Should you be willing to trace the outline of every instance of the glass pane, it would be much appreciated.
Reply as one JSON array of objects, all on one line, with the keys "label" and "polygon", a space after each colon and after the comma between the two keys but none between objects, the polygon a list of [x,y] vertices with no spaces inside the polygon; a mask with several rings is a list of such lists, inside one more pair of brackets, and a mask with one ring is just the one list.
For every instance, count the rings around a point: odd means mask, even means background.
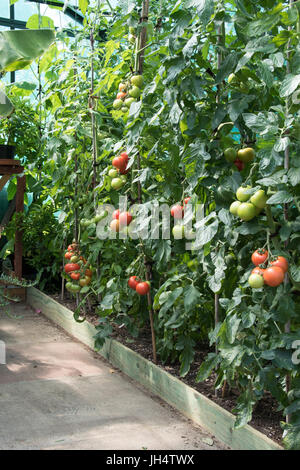
[{"label": "glass pane", "polygon": [[62,12],[59,10],[48,7],[50,6],[45,5],[41,5],[40,9],[41,13],[41,15],[44,15],[50,17],[54,22],[55,27],[59,28],[68,26],[68,24],[72,22],[72,20]]},{"label": "glass pane", "polygon": [[[59,28],[64,27],[70,26],[74,26],[78,23],[74,23],[74,20],[66,15],[61,11],[57,9],[52,8],[45,4],[38,4],[30,1],[24,0],[18,0],[15,6],[15,18],[19,20],[27,21],[31,15],[38,13],[38,7],[40,7],[40,11],[41,15],[47,16],[51,18],[54,22],[55,27]],[[74,2],[69,2],[70,5],[74,4],[76,7],[77,3],[77,0],[74,0]],[[0,2],[5,1],[9,2],[9,0],[0,0]]]},{"label": "glass pane", "polygon": [[[38,82],[38,78],[37,80],[36,76],[31,68],[28,69],[22,70],[20,70],[15,72],[15,80],[16,82],[20,82],[24,81],[37,84]],[[34,64],[30,67],[37,69],[36,65]],[[36,69],[36,73],[37,75],[37,71]]]},{"label": "glass pane", "polygon": [[1,0],[0,17],[7,18],[9,18],[9,0]]},{"label": "glass pane", "polygon": [[36,14],[37,12],[37,8],[36,4],[29,2],[24,1],[26,0],[18,0],[15,4],[15,19],[20,20],[27,21],[32,14]]}]

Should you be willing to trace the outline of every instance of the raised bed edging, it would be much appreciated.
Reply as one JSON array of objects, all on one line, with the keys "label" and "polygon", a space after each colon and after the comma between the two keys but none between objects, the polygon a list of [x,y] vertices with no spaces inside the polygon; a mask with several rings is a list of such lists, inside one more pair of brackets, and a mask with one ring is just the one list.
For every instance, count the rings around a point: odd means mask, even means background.
[{"label": "raised bed edging", "polygon": [[[117,341],[113,339],[109,339],[98,353],[108,360],[111,364],[142,385],[152,393],[158,396],[183,414],[208,431],[233,450],[282,450],[282,447],[266,436],[249,425],[237,430],[233,429],[235,418],[232,414],[178,379]],[[33,308],[38,309],[48,318],[63,328],[71,335],[94,350],[94,337],[96,330],[94,326],[88,322],[78,323],[73,319],[73,312],[35,288],[27,288],[27,301]]]}]

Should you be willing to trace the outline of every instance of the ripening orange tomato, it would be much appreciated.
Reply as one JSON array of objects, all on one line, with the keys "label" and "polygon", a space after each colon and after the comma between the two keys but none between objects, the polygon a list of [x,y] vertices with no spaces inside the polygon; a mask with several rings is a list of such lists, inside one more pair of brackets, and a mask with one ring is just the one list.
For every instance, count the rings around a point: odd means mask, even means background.
[{"label": "ripening orange tomato", "polygon": [[285,274],[288,270],[288,261],[282,256],[277,256],[276,259],[272,260],[270,263],[271,267],[272,266],[280,267],[284,272]]}]

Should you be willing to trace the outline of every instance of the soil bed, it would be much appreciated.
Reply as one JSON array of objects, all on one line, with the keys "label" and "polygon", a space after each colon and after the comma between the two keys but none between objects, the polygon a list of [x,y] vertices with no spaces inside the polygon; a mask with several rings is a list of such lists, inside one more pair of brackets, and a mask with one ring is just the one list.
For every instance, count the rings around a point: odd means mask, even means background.
[{"label": "soil bed", "polygon": [[[233,408],[235,407],[238,396],[238,392],[233,389],[230,390],[226,389],[226,396],[221,396],[221,389],[216,397],[215,393],[214,385],[216,377],[214,373],[203,382],[196,383],[195,379],[201,364],[210,350],[208,345],[201,345],[201,350],[196,351],[195,357],[188,374],[184,377],[180,377],[180,363],[162,363],[158,358],[157,365],[186,384],[216,403],[223,408],[232,413]],[[277,411],[278,404],[274,398],[267,392],[264,398],[258,402],[253,413],[252,421],[249,424],[254,428],[261,432],[282,446],[282,430],[279,422],[283,420],[282,412]],[[127,331],[125,326],[121,328],[112,322],[113,332],[112,337],[118,341],[139,354],[143,357],[152,362],[152,354],[151,331],[145,328],[140,333],[139,338],[133,338]],[[70,299],[61,300],[60,295],[56,294],[47,294],[52,298],[72,311],[74,311],[75,307],[74,301]],[[97,327],[99,319],[98,315],[91,313],[86,313],[86,320]]]}]

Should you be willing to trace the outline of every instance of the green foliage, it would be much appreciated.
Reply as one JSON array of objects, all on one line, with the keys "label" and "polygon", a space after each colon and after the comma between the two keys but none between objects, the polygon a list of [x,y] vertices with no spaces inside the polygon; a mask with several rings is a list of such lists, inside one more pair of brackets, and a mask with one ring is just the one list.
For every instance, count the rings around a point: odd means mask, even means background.
[{"label": "green foliage", "polygon": [[[14,236],[17,228],[23,229],[23,255],[25,263],[32,268],[39,282],[39,286],[43,289],[47,285],[48,290],[57,284],[57,273],[59,272],[61,263],[61,241],[62,234],[53,213],[54,207],[51,201],[42,203],[44,202],[37,201],[31,205],[27,214],[21,218],[14,216],[5,231],[5,235],[9,241],[14,240]],[[10,250],[13,251],[13,245]]]},{"label": "green foliage", "polygon": [[[300,335],[299,271],[300,177],[299,101],[296,96],[300,86],[299,9],[284,2],[275,5],[271,0],[232,0],[227,2],[180,0],[173,5],[166,1],[153,2],[147,23],[140,24],[139,11],[142,1],[120,2],[111,17],[82,1],[79,6],[85,17],[84,31],[76,32],[73,41],[60,31],[57,38],[65,44],[64,50],[53,48],[43,57],[41,70],[46,79],[41,105],[44,128],[40,145],[44,152],[42,172],[32,176],[37,194],[49,195],[55,203],[47,214],[53,222],[41,248],[34,220],[42,234],[47,220],[32,218],[33,237],[28,239],[46,257],[39,260],[34,251],[35,266],[50,266],[50,261],[42,247],[55,259],[52,273],[58,275],[58,252],[64,239],[78,238],[82,254],[98,271],[91,284],[91,290],[80,292],[81,300],[94,300],[100,319],[96,341],[98,348],[112,332],[112,326],[125,327],[133,337],[147,330],[149,312],[146,300],[127,287],[128,276],[135,275],[145,279],[145,258],[150,261],[152,272],[151,287],[158,355],[163,362],[179,361],[182,377],[188,373],[200,343],[208,339],[212,351],[200,367],[196,380],[205,380],[213,372],[217,373],[216,388],[221,388],[226,383],[239,391],[239,397],[234,411],[237,415],[236,428],[250,422],[255,404],[269,392],[277,401],[283,416],[293,415],[284,443],[290,448],[299,448],[299,367],[292,362],[293,343]],[[134,203],[138,200],[137,182],[141,184],[143,208],[154,201],[171,205],[191,195],[193,207],[204,204],[204,219],[194,225],[197,236],[193,250],[187,250],[181,240],[98,240],[96,224],[82,225],[83,219],[90,220],[104,203],[117,204],[120,193]],[[251,253],[267,243],[273,255],[285,255],[291,264],[287,282],[276,288],[251,289],[247,282],[251,269]],[[148,40],[143,70],[144,86],[141,100],[133,104],[126,114],[112,108],[120,82],[127,81],[136,69],[135,47],[128,39],[129,27],[133,27],[138,35],[144,25],[147,29]],[[242,222],[228,212],[237,188],[244,183],[265,191],[269,198],[267,208],[251,221]],[[107,174],[113,158],[125,148],[130,157],[127,181],[119,194],[112,189]],[[224,158],[224,150],[229,147],[239,149],[244,146],[255,146],[256,156],[241,172]],[[48,235],[53,231],[60,241],[51,247]],[[92,53],[87,39],[92,31],[96,39]],[[61,210],[57,225],[50,216],[50,211]],[[93,99],[90,95],[92,59],[94,75]],[[99,39],[98,32],[107,30],[106,41]],[[219,305],[219,319],[215,321],[215,302]],[[93,130],[96,131],[97,145],[93,150]],[[290,391],[285,386],[286,375],[290,380]]]}]

